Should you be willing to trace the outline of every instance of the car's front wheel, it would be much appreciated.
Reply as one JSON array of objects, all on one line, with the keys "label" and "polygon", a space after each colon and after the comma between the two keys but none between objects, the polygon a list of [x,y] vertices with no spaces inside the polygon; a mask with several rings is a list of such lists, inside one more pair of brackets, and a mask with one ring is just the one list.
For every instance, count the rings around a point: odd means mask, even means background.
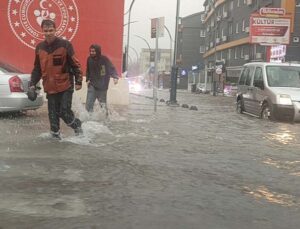
[{"label": "car's front wheel", "polygon": [[273,114],[269,104],[268,103],[264,103],[262,107],[261,115],[260,117],[265,120],[274,120]]},{"label": "car's front wheel", "polygon": [[243,103],[242,99],[239,99],[236,104],[236,109],[237,113],[242,114],[244,111]]}]

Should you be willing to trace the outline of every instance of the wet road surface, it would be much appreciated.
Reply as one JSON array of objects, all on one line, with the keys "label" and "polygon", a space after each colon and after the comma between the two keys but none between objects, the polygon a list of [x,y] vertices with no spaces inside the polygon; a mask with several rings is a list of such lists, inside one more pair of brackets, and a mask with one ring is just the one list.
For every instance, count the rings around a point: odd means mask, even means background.
[{"label": "wet road surface", "polygon": [[[179,107],[170,107],[158,102],[158,111],[154,114],[152,100],[139,96],[131,95],[131,104],[127,107],[111,107],[111,117],[106,121],[100,110],[89,117],[79,104],[74,105],[84,123],[84,136],[78,138],[63,123],[62,127],[63,140],[59,141],[49,138],[47,113],[46,108],[30,112],[25,115],[0,115],[0,229],[13,228],[48,228],[155,229],[248,229],[252,228],[265,229],[298,229],[300,224],[300,131],[299,124],[268,122],[250,116],[236,114],[233,98],[179,93],[177,101],[197,105],[199,111],[193,111]],[[159,98],[167,98],[169,94],[160,94]]]}]

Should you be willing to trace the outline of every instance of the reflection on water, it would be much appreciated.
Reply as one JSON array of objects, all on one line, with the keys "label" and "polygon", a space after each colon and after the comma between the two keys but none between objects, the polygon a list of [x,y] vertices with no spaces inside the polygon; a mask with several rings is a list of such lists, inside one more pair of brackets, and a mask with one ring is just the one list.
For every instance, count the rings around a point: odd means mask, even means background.
[{"label": "reflection on water", "polygon": [[261,186],[260,187],[253,189],[252,189],[248,187],[244,187],[243,190],[246,193],[253,196],[254,198],[259,199],[263,199],[271,203],[280,204],[278,205],[287,206],[296,206],[297,201],[296,201],[295,197],[287,194],[282,194],[270,191],[267,187]]},{"label": "reflection on water", "polygon": [[294,142],[295,140],[295,133],[293,133],[289,130],[285,128],[282,128],[281,130],[276,133],[268,133],[266,137],[268,139],[278,143],[286,145]]},{"label": "reflection on water", "polygon": [[264,164],[276,167],[278,169],[288,170],[290,175],[299,176],[300,176],[300,171],[299,173],[300,167],[300,161],[296,160],[297,161],[283,161],[275,160],[271,158],[268,158],[263,161]]}]

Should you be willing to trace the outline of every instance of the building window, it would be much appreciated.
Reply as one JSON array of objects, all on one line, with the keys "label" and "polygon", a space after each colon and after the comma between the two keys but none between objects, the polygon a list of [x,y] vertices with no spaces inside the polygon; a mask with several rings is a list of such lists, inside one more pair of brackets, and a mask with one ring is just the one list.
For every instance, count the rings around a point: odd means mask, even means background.
[{"label": "building window", "polygon": [[300,0],[296,0],[296,7],[300,7]]},{"label": "building window", "polygon": [[240,7],[240,0],[237,0],[237,7]]},{"label": "building window", "polygon": [[230,2],[230,10],[232,11],[234,7],[234,1],[232,0]]},{"label": "building window", "polygon": [[224,35],[224,29],[223,27],[221,34],[222,34],[221,36],[223,39]]},{"label": "building window", "polygon": [[229,25],[229,34],[233,34],[233,24],[231,22]]},{"label": "building window", "polygon": [[241,47],[241,55],[240,55],[243,60],[244,57],[244,47]]},{"label": "building window", "polygon": [[200,53],[205,53],[205,46],[200,46]]},{"label": "building window", "polygon": [[202,30],[201,28],[200,33],[200,37],[205,37],[206,35],[205,30]]},{"label": "building window", "polygon": [[224,4],[223,7],[223,16],[226,12],[226,4]]},{"label": "building window", "polygon": [[230,61],[231,57],[231,53],[232,49],[228,49],[228,58]]},{"label": "building window", "polygon": [[238,50],[237,46],[234,50],[234,58],[237,59],[238,57]]},{"label": "building window", "polygon": [[237,21],[236,26],[236,31],[234,32],[239,33],[239,25]]},{"label": "building window", "polygon": [[242,30],[244,33],[245,29],[245,19],[243,19],[242,24]]}]

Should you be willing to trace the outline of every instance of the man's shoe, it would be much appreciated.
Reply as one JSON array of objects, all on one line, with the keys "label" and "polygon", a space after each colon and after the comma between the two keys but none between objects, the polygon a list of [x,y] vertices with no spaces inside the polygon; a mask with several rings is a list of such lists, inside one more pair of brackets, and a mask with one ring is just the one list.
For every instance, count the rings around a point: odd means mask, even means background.
[{"label": "man's shoe", "polygon": [[83,135],[83,131],[81,127],[79,127],[75,129],[74,130],[76,136]]},{"label": "man's shoe", "polygon": [[51,130],[51,134],[52,138],[60,140],[62,139],[59,131],[57,132],[52,132]]}]

